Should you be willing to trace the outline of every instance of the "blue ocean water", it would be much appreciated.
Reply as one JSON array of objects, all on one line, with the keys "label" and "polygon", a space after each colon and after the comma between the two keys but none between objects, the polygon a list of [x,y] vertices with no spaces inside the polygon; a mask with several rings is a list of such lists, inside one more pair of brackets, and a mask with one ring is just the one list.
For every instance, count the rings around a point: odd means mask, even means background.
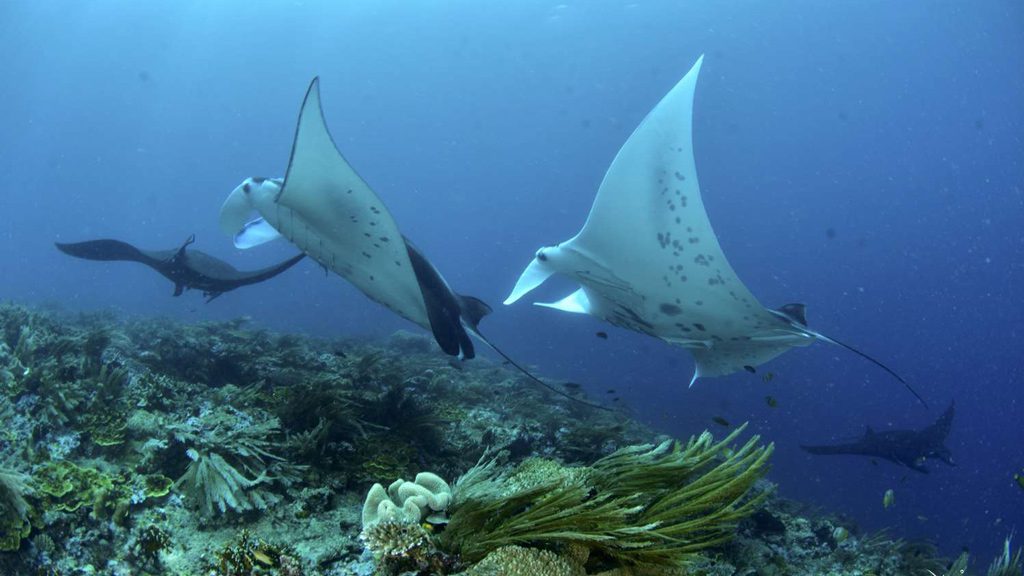
[{"label": "blue ocean water", "polygon": [[[867,529],[889,528],[893,536],[933,538],[951,556],[962,547],[989,558],[1009,532],[1024,529],[1024,493],[1011,477],[1024,466],[1022,382],[1024,246],[1024,7],[1018,2],[732,2],[481,2],[31,2],[0,2],[0,241],[0,298],[80,309],[106,308],[199,321],[248,316],[274,328],[322,335],[381,334],[412,327],[308,261],[266,284],[228,294],[208,305],[195,293],[172,299],[168,281],[139,266],[74,261],[54,250],[52,242],[115,237],[149,248],[170,248],[195,232],[198,248],[250,269],[295,253],[284,242],[247,252],[237,252],[216,228],[220,203],[245,176],[284,174],[300,100],[311,77],[320,74],[327,121],[347,158],[378,192],[402,228],[462,292],[479,296],[497,307],[481,328],[510,354],[548,376],[580,382],[596,398],[612,388],[637,417],[668,433],[686,436],[715,425],[712,416],[743,423],[777,444],[772,475],[782,494],[852,517]],[[905,376],[932,404],[928,411],[880,369],[843,350],[821,344],[788,353],[752,374],[704,380],[687,390],[692,364],[685,351],[596,322],[526,305],[497,308],[538,246],[567,239],[580,228],[608,163],[632,129],[702,53],[706,55],[695,102],[695,148],[704,201],[732,266],[766,306],[805,301],[812,326],[874,354]],[[866,458],[809,456],[798,444],[840,441],[872,428],[920,428],[933,421],[952,400],[957,410],[949,442],[958,466],[933,465],[929,475]],[[563,296],[570,286],[556,283],[535,294],[540,301]],[[882,493],[892,488],[898,504],[883,510]]]}]

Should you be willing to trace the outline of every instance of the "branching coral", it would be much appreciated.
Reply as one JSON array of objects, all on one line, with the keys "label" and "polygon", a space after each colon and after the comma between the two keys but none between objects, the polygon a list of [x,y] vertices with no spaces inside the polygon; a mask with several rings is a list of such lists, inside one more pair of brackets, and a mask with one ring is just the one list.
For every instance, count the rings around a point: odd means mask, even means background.
[{"label": "branching coral", "polygon": [[459,553],[465,561],[476,562],[494,550],[509,545],[551,546],[582,545],[591,550],[591,558],[644,568],[676,566],[693,553],[730,539],[737,523],[758,507],[768,493],[752,494],[753,484],[765,473],[773,445],[761,446],[756,435],[736,449],[728,448],[742,431],[742,426],[718,443],[706,432],[682,446],[670,440],[658,446],[645,445],[621,449],[586,468],[569,468],[554,474],[558,466],[549,462],[547,469],[534,462],[502,474],[492,462],[467,473],[456,486],[449,524],[437,539],[440,549]]}]

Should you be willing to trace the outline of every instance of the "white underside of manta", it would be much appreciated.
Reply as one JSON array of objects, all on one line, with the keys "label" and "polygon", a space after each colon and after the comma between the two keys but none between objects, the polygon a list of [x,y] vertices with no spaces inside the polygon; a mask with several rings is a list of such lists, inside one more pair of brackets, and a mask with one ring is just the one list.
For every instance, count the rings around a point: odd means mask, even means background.
[{"label": "white underside of manta", "polygon": [[[374,192],[338,151],[324,121],[317,79],[310,86],[301,110],[287,173],[284,179],[248,178],[230,194],[221,209],[220,224],[223,232],[233,237],[236,247],[249,248],[283,236],[320,264],[349,281],[370,298],[410,321],[432,332],[441,347],[449,354],[472,358],[474,349],[467,334],[476,334],[476,322],[491,309],[477,299],[455,294],[434,267],[404,238],[392,216]],[[251,220],[254,210],[260,217]]]},{"label": "white underside of manta", "polygon": [[568,312],[588,314],[615,325],[644,333],[690,350],[696,365],[690,386],[699,378],[726,375],[745,369],[749,371],[794,347],[807,346],[817,339],[838,343],[806,327],[801,305],[788,305],[777,311],[762,306],[733,270],[721,248],[706,213],[699,188],[692,144],[692,114],[695,87],[704,56],[644,119],[617,153],[601,184],[586,223],[577,235],[559,244],[539,249],[504,303],[510,305],[557,273],[579,283],[579,289],[558,302],[536,304]]}]

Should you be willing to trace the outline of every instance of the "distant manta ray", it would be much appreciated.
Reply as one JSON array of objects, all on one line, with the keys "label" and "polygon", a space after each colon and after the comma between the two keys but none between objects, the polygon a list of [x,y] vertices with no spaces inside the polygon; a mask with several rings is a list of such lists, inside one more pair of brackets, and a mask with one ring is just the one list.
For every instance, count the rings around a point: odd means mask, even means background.
[{"label": "distant manta ray", "polygon": [[[250,248],[283,236],[323,266],[348,280],[370,298],[432,333],[435,340],[445,353],[468,360],[476,356],[471,336],[480,339],[532,380],[557,394],[597,408],[609,409],[569,395],[536,378],[497,348],[480,333],[478,324],[492,309],[478,298],[457,294],[433,265],[400,231],[395,221],[378,196],[354,170],[336,147],[324,120],[319,91],[319,81],[316,77],[309,87],[301,109],[288,168],[284,179],[254,177],[246,179],[231,193],[222,206],[220,217],[221,230],[233,237],[236,248]],[[260,215],[250,220],[254,210]]]},{"label": "distant manta ray", "polygon": [[850,443],[834,445],[800,446],[803,450],[816,455],[857,455],[879,457],[906,466],[918,472],[928,473],[928,469],[924,465],[928,459],[937,459],[951,466],[955,466],[950,449],[944,444],[950,432],[954,415],[954,406],[952,402],[945,412],[931,425],[921,430],[892,430],[876,432],[869,426],[860,439]]},{"label": "distant manta ray", "polygon": [[862,352],[808,328],[803,304],[788,304],[775,311],[762,306],[737,276],[725,257],[713,231],[700,194],[692,146],[692,112],[695,87],[703,55],[683,78],[652,110],[622,146],[606,173],[584,227],[576,236],[564,242],[539,249],[504,303],[511,305],[555,274],[566,275],[581,286],[578,290],[558,302],[536,304],[568,312],[588,314],[620,327],[647,334],[690,350],[696,365],[690,386],[700,377],[723,376],[745,369],[749,371],[791,349],[821,340],[842,346],[875,363],[905,385],[926,406],[925,402],[897,373]]},{"label": "distant manta ray", "polygon": [[195,241],[195,236],[191,235],[179,248],[163,250],[143,250],[123,241],[108,239],[103,239],[73,243],[55,243],[57,248],[67,254],[78,258],[100,261],[131,261],[145,264],[173,282],[175,286],[174,296],[179,296],[187,289],[201,290],[208,302],[224,293],[240,287],[265,281],[285,271],[306,256],[302,253],[275,265],[252,271],[239,271],[226,262],[201,251],[187,248]]}]

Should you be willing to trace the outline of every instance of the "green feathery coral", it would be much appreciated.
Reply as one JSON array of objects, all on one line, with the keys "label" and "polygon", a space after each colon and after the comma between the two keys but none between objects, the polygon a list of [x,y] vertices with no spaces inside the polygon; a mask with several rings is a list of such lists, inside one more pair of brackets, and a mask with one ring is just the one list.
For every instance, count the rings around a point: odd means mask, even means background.
[{"label": "green feathery coral", "polygon": [[6,469],[0,469],[0,552],[17,550],[20,546],[22,539],[26,538],[31,531],[31,525],[29,520],[30,506],[24,496],[32,492],[28,485],[28,477],[12,470]]},{"label": "green feathery coral", "polygon": [[1022,565],[1022,554],[1024,554],[1024,548],[1019,548],[1015,554],[1011,555],[1011,538],[1007,537],[1004,542],[1003,553],[994,559],[987,572],[987,576],[1021,576],[1024,569]]},{"label": "green feathery coral", "polygon": [[438,537],[438,548],[459,553],[464,561],[476,562],[498,548],[511,545],[532,546],[585,545],[593,555],[621,564],[647,568],[677,565],[693,553],[730,539],[737,523],[755,510],[768,493],[751,494],[754,483],[765,473],[773,445],[761,446],[756,435],[737,449],[725,450],[743,430],[742,426],[717,444],[708,431],[681,446],[672,440],[661,444],[627,447],[601,459],[588,468],[565,468],[549,462],[528,461],[510,473],[500,473],[492,460],[470,471],[457,483],[448,526]]}]

